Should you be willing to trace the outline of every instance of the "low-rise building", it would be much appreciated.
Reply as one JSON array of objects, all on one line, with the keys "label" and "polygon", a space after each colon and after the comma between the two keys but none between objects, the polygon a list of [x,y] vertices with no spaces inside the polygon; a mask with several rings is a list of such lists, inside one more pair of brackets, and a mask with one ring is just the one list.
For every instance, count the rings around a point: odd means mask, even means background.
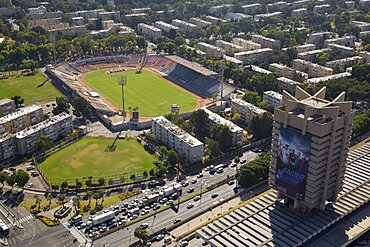
[{"label": "low-rise building", "polygon": [[168,33],[173,32],[177,33],[179,31],[179,27],[172,25],[162,21],[158,21],[154,23],[154,26],[157,28],[161,29],[163,32]]},{"label": "low-rise building", "polygon": [[237,99],[231,99],[231,110],[233,114],[237,113],[240,114],[241,120],[245,122],[247,125],[251,121],[254,116],[261,115],[266,112],[266,111],[256,106],[241,99],[235,98]]},{"label": "low-rise building", "polygon": [[323,4],[321,5],[315,5],[313,8],[313,13],[320,14],[330,13],[332,9],[330,5],[328,4]]},{"label": "low-rise building", "polygon": [[83,26],[71,26],[54,29],[52,29],[48,31],[49,35],[53,35],[72,36],[72,37],[80,35],[87,34],[87,30],[86,25],[81,25]]},{"label": "low-rise building", "polygon": [[233,64],[234,67],[242,68],[243,66],[243,61],[240,60],[233,57],[232,57],[225,55],[224,54],[224,59],[232,64]]},{"label": "low-rise building", "polygon": [[109,30],[114,26],[115,22],[112,20],[103,20],[102,23],[102,29],[105,30]]},{"label": "low-rise building", "polygon": [[21,155],[29,154],[35,151],[38,137],[41,136],[48,136],[54,141],[61,137],[64,137],[71,133],[73,128],[72,116],[66,113],[61,113],[35,125],[29,127],[21,131],[16,133],[16,137],[17,153]]},{"label": "low-rise building", "polygon": [[199,18],[193,17],[194,18],[190,18],[189,22],[194,24],[199,28],[207,27],[208,26],[212,25],[212,23],[208,21],[203,20]]},{"label": "low-rise building", "polygon": [[224,50],[218,47],[207,43],[201,42],[200,41],[197,45],[197,46],[201,51],[205,52],[207,57],[212,58],[221,58],[222,56],[225,52]]},{"label": "low-rise building", "polygon": [[179,153],[185,153],[187,160],[191,163],[201,162],[203,158],[204,152],[203,147],[203,143],[180,128],[162,116],[152,118],[152,133],[163,143],[169,148],[173,149]]},{"label": "low-rise building", "polygon": [[138,33],[144,36],[145,38],[150,40],[153,41],[161,37],[162,37],[162,30],[153,26],[148,25],[144,23],[139,23],[138,26]]},{"label": "low-rise building", "polygon": [[285,90],[291,93],[293,93],[296,86],[298,86],[302,85],[302,83],[292,80],[288,78],[282,77],[276,78],[279,89],[280,90]]},{"label": "low-rise building", "polygon": [[117,21],[121,20],[120,19],[120,12],[118,11],[105,11],[103,12],[98,12],[98,13],[97,17],[102,19],[103,20],[112,20],[110,19]]},{"label": "low-rise building", "polygon": [[83,25],[84,23],[84,18],[79,16],[75,17],[72,17],[72,19],[71,17],[73,25]]},{"label": "low-rise building", "polygon": [[14,100],[5,98],[0,100],[0,117],[2,117],[15,111],[15,104]]},{"label": "low-rise building", "polygon": [[323,66],[307,61],[300,59],[294,59],[293,62],[293,67],[297,70],[307,73],[309,77],[324,77],[333,75],[333,69]]},{"label": "low-rise building", "polygon": [[370,24],[369,22],[357,21],[351,21],[351,25],[360,29],[361,32],[370,31]]},{"label": "low-rise building", "polygon": [[172,25],[176,26],[185,31],[189,32],[193,32],[197,27],[196,25],[188,22],[183,21],[178,19],[174,19],[173,21],[172,19]]},{"label": "low-rise building", "polygon": [[268,48],[280,50],[281,46],[281,41],[270,38],[265,37],[261,35],[252,35],[251,40],[256,43],[260,44],[262,48]]},{"label": "low-rise building", "polygon": [[276,2],[267,4],[267,9],[270,11],[281,11],[287,8],[289,4],[287,2],[281,1]]},{"label": "low-rise building", "polygon": [[269,19],[269,18],[276,17],[283,17],[282,12],[272,12],[274,13],[259,14],[255,15],[254,18],[255,21],[265,21]]},{"label": "low-rise building", "polygon": [[243,47],[233,44],[233,43],[222,40],[216,40],[215,44],[217,45],[215,46],[222,48],[225,52],[227,55],[232,56],[234,55],[234,53],[243,51],[244,49]]},{"label": "low-rise building", "polygon": [[261,45],[257,43],[247,40],[240,38],[233,38],[232,43],[239,46],[243,47],[245,51],[247,51],[261,49]]},{"label": "low-rise building", "polygon": [[225,119],[216,113],[213,112],[207,109],[203,110],[208,114],[208,118],[207,127],[210,133],[212,129],[218,125],[224,125],[228,127],[232,135],[232,145],[234,146],[238,146],[242,145],[243,133],[243,129],[236,125],[230,121]]},{"label": "low-rise building", "polygon": [[36,19],[32,19],[28,21],[28,28],[32,28],[38,26],[39,26],[46,30],[47,31],[54,29],[64,28],[69,27],[69,24],[67,23],[63,23],[61,17],[57,17],[59,18],[54,18]]},{"label": "low-rise building", "polygon": [[263,11],[263,6],[259,3],[252,3],[254,4],[243,5],[242,8],[244,13],[252,15],[259,14]]},{"label": "low-rise building", "polygon": [[355,1],[345,1],[346,8],[350,9],[351,8],[355,8]]},{"label": "low-rise building", "polygon": [[330,48],[324,48],[322,49],[312,50],[304,52],[299,53],[297,54],[297,58],[313,62],[317,59],[316,58],[317,54],[322,53],[329,53],[333,50]]},{"label": "low-rise building", "polygon": [[332,49],[334,54],[337,56],[342,57],[344,57],[353,56],[355,52],[355,49],[351,47],[341,45],[337,44],[329,44],[328,47]]},{"label": "low-rise building", "polygon": [[285,65],[276,63],[273,63],[269,65],[269,69],[279,76],[279,77],[283,77],[296,81],[303,83],[308,79],[308,74],[294,69]]},{"label": "low-rise building", "polygon": [[273,50],[269,48],[262,48],[264,49],[260,49],[242,52],[236,53],[235,52],[234,57],[242,61],[243,61],[244,64],[252,64],[262,62],[267,60],[271,54],[272,54]]},{"label": "low-rise building", "polygon": [[317,84],[317,83],[331,80],[336,79],[348,77],[352,76],[351,75],[351,73],[347,72],[342,72],[344,73],[340,73],[327,76],[319,77],[315,78],[311,78],[307,80],[307,84]]},{"label": "low-rise building", "polygon": [[274,91],[265,91],[263,94],[263,98],[264,102],[265,100],[275,108],[281,105],[282,94],[278,93]]},{"label": "low-rise building", "polygon": [[19,109],[16,111],[4,116],[0,118],[0,135],[7,133],[5,132],[11,133],[15,133],[35,124],[41,122],[43,119],[43,111],[42,107],[35,105],[27,107],[26,107]]},{"label": "low-rise building", "polygon": [[43,15],[47,13],[47,10],[45,6],[41,6],[33,8],[28,8],[28,13],[30,16],[37,15]]},{"label": "low-rise building", "polygon": [[315,48],[317,47],[313,44],[306,44],[302,45],[298,45],[295,47],[298,53],[305,52],[313,50],[317,49]]},{"label": "low-rise building", "polygon": [[350,57],[326,62],[326,67],[331,68],[335,71],[343,70],[349,67],[351,67],[357,64],[361,64],[365,62],[365,60],[363,57],[359,56],[353,56],[355,57]]},{"label": "low-rise building", "polygon": [[307,38],[307,43],[311,44],[315,44],[317,46],[321,46],[323,44],[324,40],[334,38],[335,36],[335,34],[331,32],[318,32],[316,33],[310,33],[308,39]]},{"label": "low-rise building", "polygon": [[345,36],[338,38],[326,39],[324,42],[324,46],[328,46],[330,44],[336,44],[349,47],[354,47],[355,43],[355,36]]},{"label": "low-rise building", "polygon": [[293,17],[300,18],[298,19],[303,18],[305,18],[306,17],[308,12],[306,8],[298,8],[300,9],[296,9],[292,10],[291,15]]}]

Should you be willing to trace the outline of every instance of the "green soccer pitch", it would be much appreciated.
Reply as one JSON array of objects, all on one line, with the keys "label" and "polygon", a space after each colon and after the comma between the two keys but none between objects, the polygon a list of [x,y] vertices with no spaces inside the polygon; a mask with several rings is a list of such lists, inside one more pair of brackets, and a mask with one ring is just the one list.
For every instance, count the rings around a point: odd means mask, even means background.
[{"label": "green soccer pitch", "polygon": [[140,116],[149,117],[162,115],[170,113],[172,104],[179,104],[181,113],[193,110],[197,105],[197,101],[196,97],[176,87],[158,76],[146,71],[142,71],[140,74],[136,74],[135,71],[130,71],[111,74],[105,74],[106,70],[98,70],[90,73],[84,77],[84,81],[94,88],[99,93],[105,97],[118,107],[122,108],[121,88],[118,84],[119,77],[123,76],[127,76],[127,84],[124,89],[125,91],[125,109],[127,112],[129,107],[139,107]]},{"label": "green soccer pitch", "polygon": [[[70,145],[51,155],[39,165],[41,169],[46,176],[48,181],[54,184],[60,184],[64,181],[69,181],[69,184],[75,184],[70,181],[77,179],[82,182],[86,180],[82,178],[92,177],[96,179],[103,177],[107,180],[113,175],[130,174],[136,172],[142,176],[144,170],[148,172],[154,166],[153,162],[159,159],[156,154],[151,154],[145,150],[144,146],[134,138],[129,140],[127,139],[118,139],[116,143],[116,147],[114,151],[110,152],[105,149],[112,144],[115,139],[111,138],[86,137]],[[126,176],[126,181],[130,180]]]},{"label": "green soccer pitch", "polygon": [[39,72],[37,72],[33,75],[18,75],[14,76],[4,79],[0,79],[0,99],[5,98],[9,98],[18,95],[24,98],[26,106],[32,104],[36,102],[44,102],[53,100],[57,97],[63,96],[61,92],[56,89],[47,78],[46,78]]}]

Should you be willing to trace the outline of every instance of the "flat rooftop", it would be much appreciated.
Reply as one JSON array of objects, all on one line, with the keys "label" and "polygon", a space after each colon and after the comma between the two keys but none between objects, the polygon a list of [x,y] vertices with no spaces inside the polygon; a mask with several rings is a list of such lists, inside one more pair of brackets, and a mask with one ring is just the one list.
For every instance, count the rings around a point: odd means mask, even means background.
[{"label": "flat rooftop", "polygon": [[42,108],[41,106],[33,105],[31,106],[30,106],[18,109],[17,111],[11,113],[0,118],[0,124],[3,124],[7,122],[18,118],[19,117],[26,115],[39,110],[42,110]]},{"label": "flat rooftop", "polygon": [[175,55],[170,55],[165,57],[181,65],[191,69],[203,75],[208,76],[212,76],[217,75],[217,73],[206,68],[200,64],[195,62],[192,62]]},{"label": "flat rooftop", "polygon": [[352,217],[347,215],[369,202],[370,198],[370,142],[364,146],[348,154],[348,162],[344,178],[344,184],[342,189],[336,202],[326,204],[325,210],[314,209],[309,213],[301,213],[288,209],[281,201],[277,201],[276,191],[271,191],[252,202],[217,220],[205,226],[196,232],[195,234],[213,246],[300,246],[340,220]]}]

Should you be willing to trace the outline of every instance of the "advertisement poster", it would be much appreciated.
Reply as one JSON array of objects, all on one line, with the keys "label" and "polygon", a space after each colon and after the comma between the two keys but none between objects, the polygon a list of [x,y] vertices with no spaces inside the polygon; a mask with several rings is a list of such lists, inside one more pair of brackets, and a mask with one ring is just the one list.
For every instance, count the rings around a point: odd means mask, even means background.
[{"label": "advertisement poster", "polygon": [[276,189],[292,197],[300,200],[304,200],[304,195],[306,183],[308,169],[310,150],[311,137],[302,135],[299,133],[289,129],[280,126],[279,135],[277,160],[276,183]]}]

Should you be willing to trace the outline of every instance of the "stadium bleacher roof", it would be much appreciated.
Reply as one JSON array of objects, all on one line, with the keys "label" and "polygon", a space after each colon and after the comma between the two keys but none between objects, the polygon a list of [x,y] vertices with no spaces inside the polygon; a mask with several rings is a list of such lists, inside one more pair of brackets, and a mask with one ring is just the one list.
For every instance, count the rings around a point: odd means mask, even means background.
[{"label": "stadium bleacher roof", "polygon": [[370,201],[370,142],[361,148],[349,153],[343,188],[336,202],[326,204],[325,210],[314,209],[309,213],[301,213],[288,209],[286,205],[280,202],[276,202],[276,192],[272,191],[262,196],[254,201],[219,219],[205,226],[196,232],[196,235],[200,237],[213,246],[299,246],[306,242],[355,210]]},{"label": "stadium bleacher roof", "polygon": [[217,73],[206,68],[200,64],[195,62],[192,62],[175,55],[170,55],[165,57],[181,65],[191,69],[203,75],[208,76],[212,76],[217,75]]}]

